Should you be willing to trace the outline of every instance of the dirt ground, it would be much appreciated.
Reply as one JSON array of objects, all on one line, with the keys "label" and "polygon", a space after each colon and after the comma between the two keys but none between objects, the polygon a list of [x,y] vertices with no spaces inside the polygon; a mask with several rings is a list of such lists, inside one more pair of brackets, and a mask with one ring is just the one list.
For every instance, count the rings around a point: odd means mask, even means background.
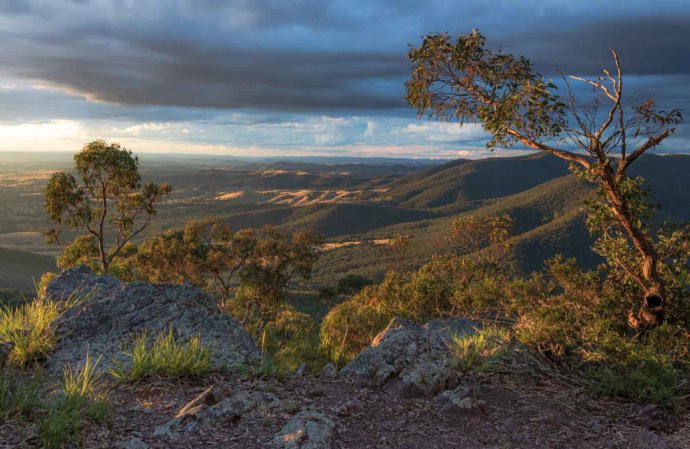
[{"label": "dirt ground", "polygon": [[[597,397],[588,392],[532,378],[521,379],[494,375],[465,377],[463,385],[475,388],[475,398],[485,404],[473,413],[460,417],[443,416],[427,398],[405,399],[392,396],[379,389],[369,388],[354,380],[341,378],[325,382],[313,376],[280,379],[266,378],[241,379],[236,377],[221,376],[191,383],[175,383],[153,380],[131,385],[114,385],[110,392],[111,413],[104,423],[87,425],[85,431],[85,447],[118,447],[119,443],[136,438],[152,448],[231,448],[254,449],[270,447],[270,442],[290,417],[304,407],[310,406],[328,415],[336,424],[332,448],[344,449],[384,448],[389,449],[450,448],[528,448],[601,449],[636,448],[645,449],[690,448],[690,421],[686,407],[678,409],[672,416],[672,425],[663,431],[649,429],[650,420],[640,417],[641,406],[632,403]],[[243,390],[270,391],[283,401],[280,411],[259,410],[242,417],[232,424],[217,428],[202,427],[199,433],[169,441],[152,436],[155,427],[173,418],[179,409],[210,385],[232,393]],[[34,428],[7,421],[0,426],[0,448],[38,447]],[[339,405],[356,398],[361,402],[362,408],[346,417],[338,413]]]}]

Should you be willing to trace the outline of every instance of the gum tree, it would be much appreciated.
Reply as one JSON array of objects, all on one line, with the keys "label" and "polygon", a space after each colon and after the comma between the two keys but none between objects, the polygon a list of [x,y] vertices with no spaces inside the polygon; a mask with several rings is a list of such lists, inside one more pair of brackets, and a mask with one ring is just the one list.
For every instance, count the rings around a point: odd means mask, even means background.
[{"label": "gum tree", "polygon": [[[668,256],[659,250],[659,239],[645,222],[646,208],[639,179],[628,177],[628,168],[645,153],[654,148],[671,135],[682,119],[680,110],[664,111],[657,108],[652,99],[630,109],[623,102],[623,72],[617,53],[613,50],[614,71],[603,70],[603,75],[593,79],[562,76],[567,90],[567,98],[563,99],[552,93],[557,87],[535,71],[528,59],[485,48],[485,38],[475,30],[453,42],[448,34],[432,34],[425,37],[421,46],[410,50],[409,58],[412,62],[411,78],[406,82],[408,103],[417,109],[419,115],[444,120],[454,120],[462,124],[480,122],[485,130],[492,136],[486,147],[519,145],[554,155],[570,163],[571,170],[596,183],[599,189],[599,209],[588,224],[598,227],[600,249],[610,260],[617,247],[626,246],[631,248],[630,257],[613,262],[636,283],[640,293],[639,304],[628,320],[632,327],[640,329],[653,327],[663,322],[667,304],[665,281],[660,273]],[[577,103],[570,86],[572,80],[584,83],[594,91],[593,98],[584,105]]]},{"label": "gum tree", "polygon": [[47,233],[48,240],[58,243],[61,227],[66,226],[78,232],[86,232],[70,243],[65,252],[73,259],[82,261],[92,255],[96,257],[98,266],[103,273],[109,273],[112,263],[150,223],[155,214],[158,203],[172,191],[168,184],[141,183],[138,158],[117,143],[109,144],[102,140],[96,140],[85,145],[81,152],[74,156],[74,167],[79,180],[72,173],[58,172],[52,175],[45,189],[45,210],[55,227]]}]

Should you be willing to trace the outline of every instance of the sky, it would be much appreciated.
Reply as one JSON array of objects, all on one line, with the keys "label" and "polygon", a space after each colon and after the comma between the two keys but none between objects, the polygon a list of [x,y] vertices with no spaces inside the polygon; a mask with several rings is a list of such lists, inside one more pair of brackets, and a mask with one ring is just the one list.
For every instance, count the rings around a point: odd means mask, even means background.
[{"label": "sky", "polygon": [[[690,110],[690,3],[686,0],[491,0],[339,0],[0,0],[0,151],[78,151],[84,143],[97,138],[119,142],[136,152],[204,153],[249,156],[377,156],[431,158],[479,157],[520,153],[520,149],[486,151],[487,136],[479,126],[421,120],[404,102],[404,83],[410,72],[408,45],[419,45],[424,34],[447,31],[454,36],[478,29],[487,37],[488,46],[527,56],[544,76],[557,80],[556,66],[568,73],[595,77],[602,68],[611,66],[610,48],[615,47],[622,58],[627,98],[631,104],[653,96],[662,108]],[[656,151],[690,152],[690,128],[684,125]]]}]

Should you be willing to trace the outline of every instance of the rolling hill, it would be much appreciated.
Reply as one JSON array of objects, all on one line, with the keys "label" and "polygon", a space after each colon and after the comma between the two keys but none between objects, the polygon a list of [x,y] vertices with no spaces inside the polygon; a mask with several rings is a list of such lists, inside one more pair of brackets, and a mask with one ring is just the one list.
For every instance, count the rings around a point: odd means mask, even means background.
[{"label": "rolling hill", "polygon": [[[305,228],[316,229],[332,243],[317,266],[312,286],[327,285],[347,274],[359,274],[379,279],[390,264],[384,242],[399,233],[409,234],[412,238],[409,256],[411,265],[420,265],[445,248],[445,240],[453,220],[473,215],[509,214],[514,218],[512,263],[521,272],[542,269],[544,260],[558,253],[577,258],[584,266],[594,266],[599,260],[590,250],[591,238],[584,227],[582,201],[593,192],[592,188],[568,173],[566,163],[542,153],[522,157],[451,161],[435,165],[394,163],[365,165],[359,162],[319,163],[312,161],[247,161],[231,166],[208,166],[208,161],[185,167],[183,161],[175,159],[169,166],[157,158],[144,173],[144,178],[173,183],[175,193],[162,207],[148,234],[181,227],[189,219],[212,215],[224,218],[234,229],[272,224],[289,231]],[[690,156],[680,155],[666,156],[646,155],[635,164],[633,174],[644,176],[652,186],[652,199],[662,204],[659,220],[690,221],[690,176]],[[7,174],[0,181],[0,198],[12,213],[0,221],[0,235],[22,231],[42,232],[46,225],[42,209],[41,189],[45,182],[45,172],[18,176]],[[31,286],[33,278],[54,267],[53,259],[46,256],[46,248],[34,242],[30,245],[22,240],[20,245],[2,249],[0,287]]]},{"label": "rolling hill", "polygon": [[[442,216],[436,218],[392,225],[357,236],[364,241],[389,238],[398,233],[412,235],[410,265],[420,265],[444,249],[444,241],[454,220],[473,215],[509,214],[514,220],[511,260],[516,270],[525,273],[542,269],[544,260],[557,254],[574,257],[585,267],[594,267],[601,259],[590,250],[592,239],[585,227],[583,200],[593,193],[593,187],[568,174],[564,163],[554,157],[541,154],[524,157],[451,162],[400,178],[391,184],[389,192],[404,205],[425,206]],[[665,156],[647,155],[639,160],[633,174],[646,178],[652,188],[652,199],[662,205],[658,215],[659,222],[667,218],[675,222],[690,222],[690,203],[687,196],[690,191],[690,156],[682,155]],[[358,274],[379,279],[387,267],[387,254],[379,248],[367,244],[334,249],[325,254],[315,276],[316,282],[329,283],[335,277],[347,274]],[[530,185],[534,186],[525,190],[520,189]],[[512,163],[515,171],[508,170]],[[518,192],[500,196],[507,192]]]},{"label": "rolling hill", "polygon": [[56,271],[55,258],[50,256],[40,255],[18,250],[0,247],[0,288],[15,289],[28,293],[34,290],[34,282],[38,283],[42,274],[46,272]]}]

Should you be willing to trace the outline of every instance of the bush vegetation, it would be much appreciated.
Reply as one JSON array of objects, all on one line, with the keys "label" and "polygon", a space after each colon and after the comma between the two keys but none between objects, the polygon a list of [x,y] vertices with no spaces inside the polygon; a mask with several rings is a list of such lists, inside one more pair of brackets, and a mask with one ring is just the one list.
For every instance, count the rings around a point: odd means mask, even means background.
[{"label": "bush vegetation", "polygon": [[[320,333],[322,345],[332,359],[342,365],[358,354],[385,328],[393,317],[400,316],[422,323],[432,319],[459,315],[490,323],[498,319],[510,325],[500,333],[495,327],[486,327],[475,336],[455,339],[450,349],[457,356],[459,369],[466,370],[479,360],[492,362],[502,346],[494,343],[499,339],[510,338],[542,355],[547,363],[553,362],[575,377],[577,382],[601,393],[669,405],[679,394],[690,371],[690,342],[687,315],[689,309],[687,292],[681,289],[674,293],[677,299],[668,311],[665,324],[641,333],[631,332],[626,313],[634,305],[635,295],[626,294],[627,284],[620,282],[604,264],[596,271],[583,271],[575,261],[557,257],[547,262],[547,270],[524,277],[513,274],[502,263],[502,252],[510,238],[504,233],[500,240],[491,242],[492,227],[487,224],[496,221],[497,217],[488,217],[483,221],[471,219],[453,226],[451,239],[458,239],[458,229],[472,227],[471,232],[463,232],[461,236],[472,241],[448,246],[452,252],[436,257],[417,271],[406,273],[390,271],[380,284],[367,287],[331,309],[322,322]],[[474,248],[468,253],[457,252],[458,247]],[[685,276],[684,268],[676,272]]]}]

